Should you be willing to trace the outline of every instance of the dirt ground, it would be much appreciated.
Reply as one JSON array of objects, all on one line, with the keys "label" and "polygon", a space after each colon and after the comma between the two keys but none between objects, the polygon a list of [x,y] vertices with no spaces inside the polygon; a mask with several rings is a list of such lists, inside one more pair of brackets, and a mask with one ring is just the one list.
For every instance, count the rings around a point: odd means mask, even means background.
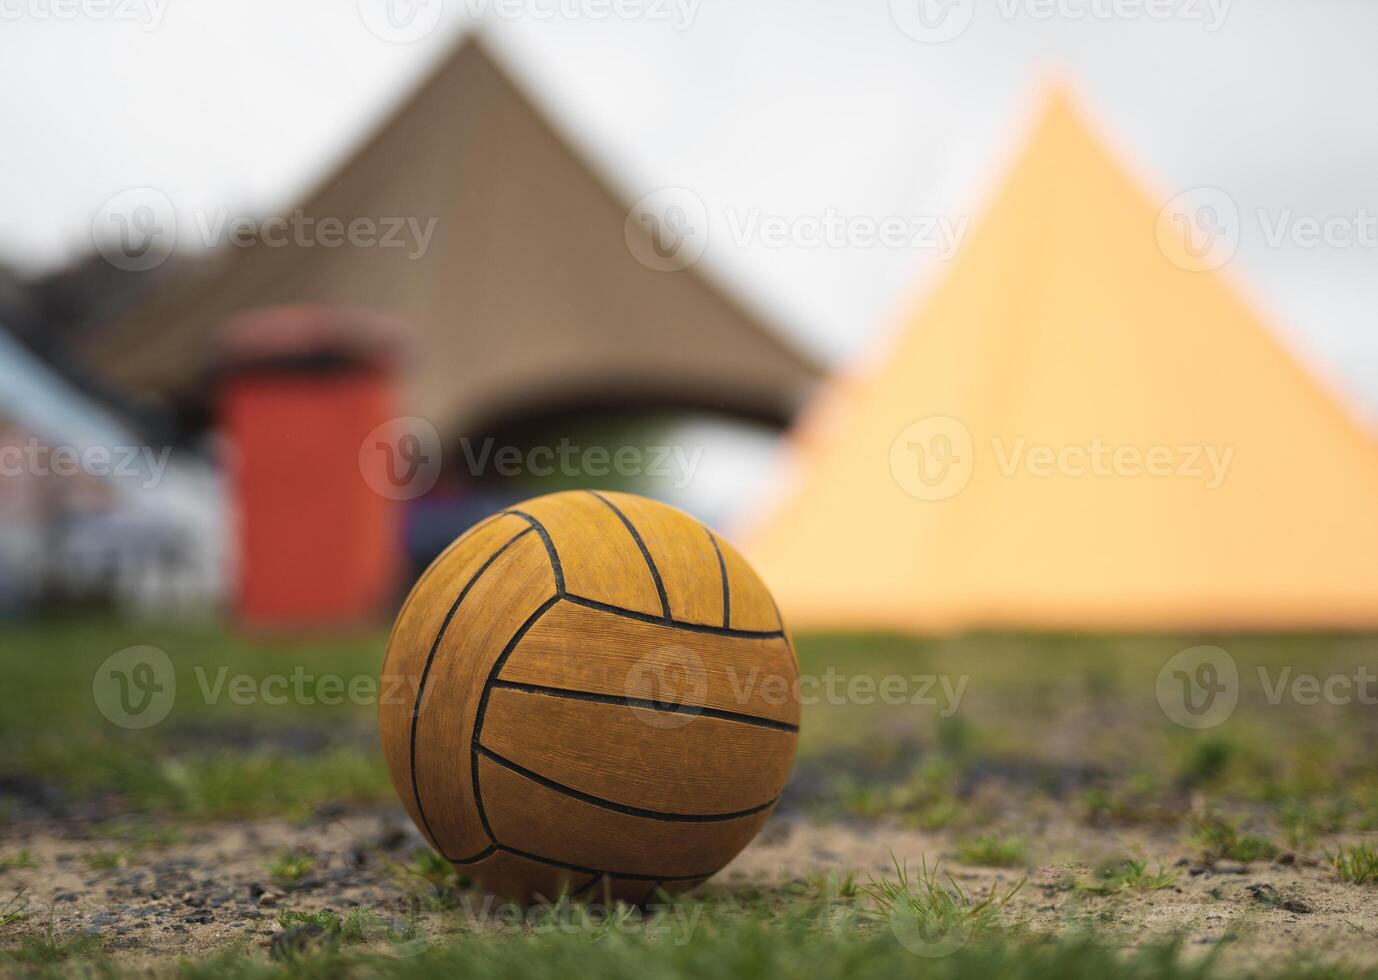
[{"label": "dirt ground", "polygon": [[[1043,934],[1082,926],[1115,933],[1131,947],[1151,938],[1180,934],[1189,946],[1209,947],[1232,935],[1237,938],[1230,958],[1254,963],[1302,951],[1343,952],[1348,963],[1378,963],[1378,888],[1357,886],[1339,880],[1328,865],[1315,858],[1284,854],[1274,861],[1246,864],[1222,861],[1209,866],[1194,862],[1175,834],[1157,836],[1138,830],[1090,828],[1080,823],[1051,823],[1034,841],[1034,851],[1051,859],[1031,869],[999,869],[964,866],[952,855],[952,838],[889,827],[883,833],[864,827],[796,821],[763,835],[715,880],[727,883],[786,880],[830,867],[855,871],[859,880],[894,872],[893,858],[907,863],[912,874],[926,858],[931,869],[936,858],[966,894],[980,897],[993,889],[1003,895],[1021,879],[1028,878],[1004,909],[1008,923]],[[1158,890],[1097,896],[1071,886],[1089,875],[1088,857],[1112,861],[1128,855],[1147,860],[1151,868],[1175,874],[1172,885]]]},{"label": "dirt ground", "polygon": [[[896,859],[913,871],[938,864],[970,896],[1024,884],[1004,908],[1004,919],[1011,928],[1045,932],[1085,927],[1118,936],[1129,946],[1158,935],[1182,934],[1190,946],[1206,949],[1231,936],[1229,957],[1253,961],[1304,950],[1341,952],[1353,963],[1378,962],[1378,887],[1345,884],[1318,858],[1285,854],[1270,862],[1195,864],[1177,837],[1138,829],[1090,828],[1082,823],[1049,821],[1028,837],[1034,866],[999,869],[965,866],[954,857],[955,840],[943,833],[923,833],[885,824],[823,823],[796,815],[775,818],[751,846],[696,894],[722,897],[784,887],[831,872],[860,882],[893,873]],[[62,935],[99,934],[107,951],[125,961],[208,955],[228,947],[269,951],[284,931],[277,917],[287,909],[299,912],[369,910],[389,929],[405,921],[422,941],[466,926],[483,929],[486,907],[476,894],[464,893],[459,908],[426,908],[424,883],[403,869],[421,840],[399,808],[346,809],[302,822],[273,819],[183,827],[167,842],[122,850],[98,824],[20,822],[0,830],[0,854],[28,853],[27,865],[0,870],[0,901],[17,894],[31,925]],[[1140,857],[1172,876],[1171,884],[1158,890],[1099,895],[1073,885],[1091,872],[1086,861]],[[314,866],[293,883],[274,880],[267,869],[273,857],[291,850],[314,856]]]}]

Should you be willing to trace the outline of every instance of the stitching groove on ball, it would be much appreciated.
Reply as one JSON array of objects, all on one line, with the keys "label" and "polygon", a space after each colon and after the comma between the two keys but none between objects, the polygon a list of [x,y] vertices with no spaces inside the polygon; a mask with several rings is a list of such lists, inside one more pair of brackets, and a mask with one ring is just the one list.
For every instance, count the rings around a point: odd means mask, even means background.
[{"label": "stitching groove on ball", "polygon": [[670,822],[710,823],[734,820],[757,814],[773,805],[778,797],[752,807],[732,812],[702,815],[650,810],[630,806],[589,794],[545,777],[497,754],[480,743],[474,752],[515,773],[551,790],[600,808],[641,818]]},{"label": "stitching groove on ball", "polygon": [[704,528],[709,540],[713,548],[719,568],[722,586],[723,628],[730,628],[730,596],[729,579],[723,554],[716,538],[712,531]]},{"label": "stitching groove on ball", "polygon": [[459,593],[438,630],[429,651],[419,679],[412,714],[409,749],[411,782],[416,806],[428,836],[435,839],[425,815],[420,796],[416,773],[416,736],[422,701],[428,676],[442,638],[448,626],[462,603],[479,579],[494,563],[498,558],[519,540],[532,531],[531,527],[515,535],[493,553],[474,574]]},{"label": "stitching groove on ball", "polygon": [[513,509],[504,512],[524,519],[536,530],[543,543],[551,562],[557,593],[562,595],[565,591],[565,582],[562,565],[557,551],[547,529],[534,517],[523,511]]},{"label": "stitching groove on ball", "polygon": [[695,881],[705,879],[715,874],[717,870],[684,875],[654,875],[593,868],[562,861],[525,851],[503,844],[496,844],[497,850],[565,870],[586,874],[596,874],[625,880],[662,882],[679,881]]},{"label": "stitching groove on ball", "polygon": [[660,573],[643,539],[629,518],[610,500],[596,491],[587,491],[594,497],[607,506],[619,519],[626,528],[640,551],[646,563],[658,594],[664,618],[668,620],[672,619],[671,609],[667,593]]},{"label": "stitching groove on ball", "polygon": [[485,833],[494,844],[499,844],[492,830],[482,803],[478,769],[479,736],[489,700],[492,682],[522,638],[536,622],[560,600],[558,593],[546,601],[519,627],[492,666],[483,688],[473,724],[471,739],[471,778],[476,807]]},{"label": "stitching groove on ball", "polygon": [[533,694],[612,705],[618,705],[670,713],[684,713],[730,721],[788,732],[799,731],[798,725],[758,716],[692,704],[680,704],[669,702],[660,702],[628,696],[618,696],[497,679],[491,684],[494,688],[514,690]]},{"label": "stitching groove on ball", "polygon": [[583,884],[577,889],[569,894],[570,899],[575,898],[587,891],[599,882],[604,876],[600,873],[595,873]]},{"label": "stitching groove on ball", "polygon": [[640,612],[566,592],[561,598],[571,603],[625,618],[684,631],[731,637],[750,639],[776,639],[784,636],[783,630],[750,630],[716,626],[677,620]]}]

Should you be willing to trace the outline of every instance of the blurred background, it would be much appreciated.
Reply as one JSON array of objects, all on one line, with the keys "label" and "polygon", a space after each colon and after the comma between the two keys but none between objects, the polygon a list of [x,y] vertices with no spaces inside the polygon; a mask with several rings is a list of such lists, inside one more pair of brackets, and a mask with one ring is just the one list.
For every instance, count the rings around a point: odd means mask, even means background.
[{"label": "blurred background", "polygon": [[[752,5],[749,11],[700,2],[557,8],[523,3],[246,3],[215,11],[133,0],[97,9],[19,3],[6,19],[4,73],[16,97],[5,110],[16,151],[0,160],[4,431],[0,607],[8,617],[78,602],[140,616],[219,614],[261,626],[346,625],[385,616],[415,572],[475,519],[519,498],[572,485],[620,486],[670,500],[757,547],[768,576],[785,564],[831,588],[840,562],[915,578],[883,608],[854,597],[835,619],[896,625],[895,602],[925,603],[935,587],[918,567],[871,551],[971,555],[995,504],[914,500],[891,470],[890,444],[907,425],[935,416],[975,427],[978,485],[988,438],[1054,445],[1190,445],[1236,446],[1232,490],[1264,531],[1272,501],[1287,498],[1239,445],[1277,416],[1316,447],[1259,447],[1352,484],[1343,508],[1374,499],[1372,449],[1378,355],[1370,325],[1378,215],[1371,214],[1375,130],[1363,122],[1373,66],[1359,49],[1378,15],[1357,1],[1306,8],[1260,0],[1162,6],[917,3]],[[1108,522],[1176,525],[1186,539],[1171,560],[1229,579],[1199,527],[1218,504],[1159,479],[1140,497],[1091,478],[1073,488],[1074,514],[1089,482]],[[1141,384],[1131,395],[1112,383],[1063,394],[1066,412],[1040,404],[1053,375],[1028,357],[1036,344],[1062,353],[1071,384],[1124,371]],[[849,545],[848,509],[873,499],[913,525],[911,538]],[[1229,625],[1249,625],[1249,602],[1318,586],[1288,578],[1219,588],[1238,600]],[[1162,218],[1210,254],[1209,269],[1179,267],[1158,241]],[[1123,625],[1154,625],[1131,610],[1161,585],[1142,575],[1119,583]],[[1046,542],[1007,543],[984,555],[1030,576],[1018,555]],[[1131,326],[1113,321],[1152,292],[1166,305]],[[1080,568],[1057,568],[1074,591],[1101,573],[1088,550]],[[1329,528],[1375,525],[1372,507],[1325,516]],[[954,311],[935,314],[930,299],[964,270]],[[885,406],[858,406],[847,385],[895,390]],[[997,485],[1042,510],[1020,486],[1067,484],[1022,474]],[[1055,618],[1065,627],[1105,597],[1083,596]],[[1093,263],[1124,240],[1115,284]],[[1193,432],[1167,417],[1188,404],[1207,417]],[[1059,103],[1075,120],[1035,146]],[[1128,428],[1100,398],[1135,398]],[[1354,622],[1354,603],[1301,620]],[[784,605],[805,607],[810,588],[790,579]],[[1177,607],[1162,615],[1208,626],[1208,612]],[[1373,564],[1338,560],[1346,578],[1373,576]],[[1201,279],[1222,282],[1244,308],[1202,289]],[[1115,168],[1124,187],[1093,184],[1097,167]],[[994,621],[1028,626],[1027,603]],[[1112,362],[1086,331],[1122,345]],[[835,449],[800,446],[822,428]],[[998,607],[1019,585],[990,583]],[[1058,173],[1036,176],[1040,151]]]},{"label": "blurred background", "polygon": [[[389,626],[411,582],[451,540],[488,514],[535,494],[580,487],[639,491],[685,509],[731,539],[764,577],[795,636],[808,688],[797,771],[748,866],[796,878],[833,865],[889,871],[885,853],[937,855],[992,878],[1050,865],[1119,878],[1024,892],[1034,913],[1118,888],[1135,887],[1253,915],[1264,900],[1213,878],[1219,861],[1266,863],[1335,889],[1330,850],[1378,831],[1374,669],[1378,664],[1378,142],[1377,7],[1362,0],[756,0],[238,0],[0,0],[0,117],[8,151],[0,155],[0,661],[11,695],[0,717],[0,864],[69,923],[144,899],[141,861],[168,897],[237,888],[250,932],[267,883],[303,902],[394,903],[398,861],[442,912],[459,882],[405,821],[377,749],[376,680]],[[1378,929],[1378,907],[1319,890],[1300,897],[1334,911],[1269,940],[1336,949],[1352,939],[1346,916]],[[171,898],[162,920],[183,921],[211,948],[230,912],[195,921]],[[185,935],[111,937],[112,947],[181,951]],[[1184,925],[1204,943],[1222,939],[1215,913]]]}]

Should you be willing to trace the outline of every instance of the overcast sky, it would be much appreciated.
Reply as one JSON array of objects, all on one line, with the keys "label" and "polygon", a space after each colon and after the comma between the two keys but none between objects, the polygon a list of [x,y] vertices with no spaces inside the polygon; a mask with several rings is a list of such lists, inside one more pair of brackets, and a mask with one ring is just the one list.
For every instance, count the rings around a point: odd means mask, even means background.
[{"label": "overcast sky", "polygon": [[[398,0],[0,0],[0,77],[5,151],[0,157],[0,258],[32,270],[62,262],[90,245],[92,218],[111,194],[147,185],[167,193],[182,218],[198,210],[258,214],[284,208],[391,107],[462,32],[478,26],[535,99],[629,201],[665,185],[692,188],[712,216],[704,263],[735,295],[814,350],[839,360],[857,351],[945,261],[941,232],[907,247],[741,241],[741,222],[751,218],[945,218],[955,222],[978,208],[1023,133],[1047,78],[1068,79],[1108,139],[1166,197],[1200,185],[1222,188],[1239,211],[1239,247],[1224,270],[1257,299],[1277,331],[1378,421],[1378,129],[1378,4],[1363,0],[522,0],[423,0],[412,10]],[[1320,242],[1306,238],[1307,218],[1330,222]]]}]

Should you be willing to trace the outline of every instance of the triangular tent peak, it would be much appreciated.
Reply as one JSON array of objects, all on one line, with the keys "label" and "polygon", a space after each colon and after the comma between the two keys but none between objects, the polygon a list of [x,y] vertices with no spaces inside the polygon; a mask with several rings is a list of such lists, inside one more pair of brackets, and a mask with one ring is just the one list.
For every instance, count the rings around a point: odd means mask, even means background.
[{"label": "triangular tent peak", "polygon": [[940,282],[879,358],[823,393],[797,433],[793,481],[743,543],[793,623],[806,627],[939,631],[970,628],[1233,629],[1372,627],[1378,621],[1378,448],[1319,383],[1301,368],[1218,273],[1193,270],[1158,233],[1160,208],[1093,135],[1064,92],[1053,96],[1002,185]]},{"label": "triangular tent peak", "polygon": [[626,241],[627,207],[550,126],[479,43],[468,38],[385,124],[298,206],[308,220],[407,222],[398,247],[302,246],[293,241],[231,249],[220,274],[176,287],[146,310],[91,335],[84,350],[94,367],[116,384],[151,391],[174,401],[195,400],[210,364],[216,327],[234,313],[282,306],[329,304],[399,319],[414,327],[422,352],[405,376],[408,411],[430,418],[445,436],[459,435],[506,413],[546,403],[647,401],[715,408],[781,420],[789,417],[818,374],[817,366],[714,288],[695,267],[666,273],[638,263]]}]

